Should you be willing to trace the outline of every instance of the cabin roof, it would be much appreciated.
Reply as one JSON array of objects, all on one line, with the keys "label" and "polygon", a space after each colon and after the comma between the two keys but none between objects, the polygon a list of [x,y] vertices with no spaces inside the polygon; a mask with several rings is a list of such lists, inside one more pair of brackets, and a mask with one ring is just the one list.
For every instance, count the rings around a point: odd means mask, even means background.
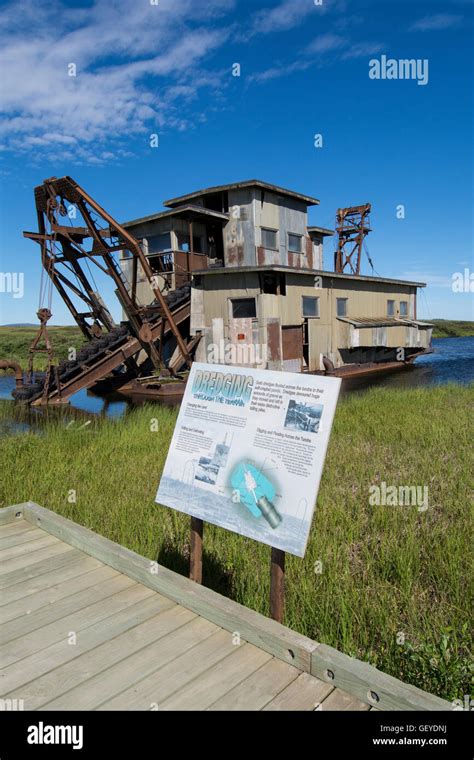
[{"label": "cabin roof", "polygon": [[222,221],[229,222],[229,214],[208,209],[201,206],[190,204],[184,204],[176,208],[169,209],[147,216],[121,223],[126,228],[168,217],[181,216],[191,219],[207,219],[211,218]]},{"label": "cabin roof", "polygon": [[375,318],[361,317],[359,318],[337,317],[338,321],[344,322],[352,325],[357,328],[371,328],[382,327],[405,326],[410,326],[433,327],[431,323],[424,322],[408,318],[402,317],[397,318],[395,317],[391,318],[383,317]]},{"label": "cabin roof", "polygon": [[163,205],[172,207],[201,196],[215,194],[231,190],[246,189],[244,188],[254,187],[276,193],[280,195],[298,199],[308,206],[319,205],[320,201],[314,197],[303,194],[255,179],[245,181],[215,186],[203,189],[184,195],[170,199],[165,201]]},{"label": "cabin roof", "polygon": [[334,235],[334,230],[331,229],[312,225],[314,226],[308,226],[307,229],[310,236],[312,232],[315,232],[319,233],[323,236],[330,236]]},{"label": "cabin roof", "polygon": [[426,287],[426,283],[372,276],[340,274],[332,271],[311,269],[305,269],[281,265],[263,265],[261,266],[225,267],[218,267],[193,271],[193,275],[208,276],[224,275],[231,276],[237,273],[268,272],[279,272],[283,273],[288,272],[310,277],[319,276],[334,279],[339,279],[372,283],[381,283],[405,285],[415,287]]}]

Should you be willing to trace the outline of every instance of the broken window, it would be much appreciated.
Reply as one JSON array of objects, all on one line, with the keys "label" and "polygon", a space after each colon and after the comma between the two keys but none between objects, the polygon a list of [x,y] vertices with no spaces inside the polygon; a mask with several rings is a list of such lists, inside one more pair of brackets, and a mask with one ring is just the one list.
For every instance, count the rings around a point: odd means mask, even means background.
[{"label": "broken window", "polygon": [[302,236],[297,234],[289,233],[288,236],[288,251],[297,253],[301,253],[302,249]]},{"label": "broken window", "polygon": [[395,301],[393,300],[387,300],[387,316],[392,317],[395,315]]},{"label": "broken window", "polygon": [[347,314],[347,303],[348,299],[346,298],[337,298],[336,300],[337,314],[338,317],[345,317]]},{"label": "broken window", "polygon": [[262,228],[261,231],[261,237],[262,247],[277,250],[277,231],[272,229]]},{"label": "broken window", "polygon": [[[178,246],[178,250],[185,252],[190,252],[190,238],[189,234],[177,233]],[[202,240],[201,236],[193,235],[193,252],[198,253],[202,253]]]},{"label": "broken window", "polygon": [[302,296],[302,310],[304,318],[314,318],[320,316],[319,309],[319,297]]},{"label": "broken window", "polygon": [[273,274],[263,273],[261,276],[261,292],[265,294],[282,295],[286,295],[286,279],[284,274]]},{"label": "broken window", "polygon": [[232,317],[236,319],[237,318],[256,318],[256,303],[255,298],[243,298],[239,299],[232,299]]},{"label": "broken window", "polygon": [[171,237],[171,233],[169,232],[149,236],[146,238],[148,246],[148,254],[163,252],[172,250]]}]

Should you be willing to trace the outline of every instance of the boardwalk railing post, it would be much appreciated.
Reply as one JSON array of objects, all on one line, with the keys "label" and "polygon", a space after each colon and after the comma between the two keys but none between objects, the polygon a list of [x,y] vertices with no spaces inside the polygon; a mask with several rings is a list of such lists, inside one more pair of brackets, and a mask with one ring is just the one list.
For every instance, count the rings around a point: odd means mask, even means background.
[{"label": "boardwalk railing post", "polygon": [[270,592],[270,613],[272,618],[278,622],[282,623],[284,611],[285,593],[285,552],[281,550],[272,547],[271,552]]},{"label": "boardwalk railing post", "polygon": [[203,520],[191,516],[191,530],[190,553],[190,579],[200,584],[202,583],[202,554],[203,550],[202,546],[203,538],[203,530],[204,524]]}]

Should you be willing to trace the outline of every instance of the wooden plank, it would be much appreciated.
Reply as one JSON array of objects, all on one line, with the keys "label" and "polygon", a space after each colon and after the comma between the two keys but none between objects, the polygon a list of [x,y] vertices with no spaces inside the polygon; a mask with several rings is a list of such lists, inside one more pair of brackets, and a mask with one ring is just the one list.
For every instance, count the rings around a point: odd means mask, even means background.
[{"label": "wooden plank", "polygon": [[333,689],[331,685],[323,682],[307,673],[301,673],[296,680],[291,683],[273,699],[265,705],[264,710],[291,711],[313,711],[318,709],[323,701]]},{"label": "wooden plank", "polygon": [[[75,562],[87,556],[85,553],[77,550],[70,546],[69,551],[26,567],[13,571],[0,577],[0,589],[8,589],[15,585],[31,579],[37,578],[42,575],[64,567],[70,563]],[[3,597],[3,590],[0,596]]]},{"label": "wooden plank", "polygon": [[271,659],[272,655],[248,643],[244,643],[234,647],[234,651],[216,664],[187,683],[158,705],[160,710],[204,710],[227,692],[246,678]]},{"label": "wooden plank", "polygon": [[8,605],[12,604],[18,600],[40,593],[44,590],[57,585],[62,582],[104,566],[99,560],[77,551],[77,559],[57,569],[54,569],[37,577],[32,577],[8,587],[2,590],[0,597],[0,611]]},{"label": "wooden plank", "polygon": [[82,550],[149,587],[159,592],[230,632],[238,632],[242,638],[303,670],[310,671],[311,655],[317,647],[317,643],[254,611],[161,566],[157,567],[154,563],[84,528],[29,501],[24,508],[25,519],[44,529],[73,546]]},{"label": "wooden plank", "polygon": [[12,641],[0,646],[0,661],[4,667],[16,661],[33,653],[44,649],[53,643],[62,639],[67,639],[71,632],[77,635],[83,629],[110,616],[119,610],[131,605],[151,594],[150,590],[135,583],[128,588],[104,600],[99,601],[77,612]]},{"label": "wooden plank", "polygon": [[53,545],[40,549],[29,554],[22,555],[5,561],[0,567],[0,583],[3,579],[3,575],[7,577],[9,573],[19,569],[23,570],[30,565],[34,565],[42,561],[64,553],[71,550],[71,546],[60,541],[56,541]]},{"label": "wooden plank", "polygon": [[[180,647],[182,653],[176,652],[163,661],[161,651],[157,654],[160,660],[160,669],[154,668],[148,676],[135,683],[133,687],[119,693],[115,699],[110,699],[100,705],[99,710],[114,710],[118,709],[137,710],[161,709],[161,703],[175,691],[191,681],[216,663],[229,655],[233,648],[232,637],[228,632],[214,626],[211,635],[201,636],[201,641],[196,637],[190,642],[185,651]],[[198,617],[196,622],[204,620]]]},{"label": "wooden plank", "polygon": [[[94,650],[102,644],[154,617],[163,610],[176,606],[173,602],[158,594],[150,592],[147,597],[126,607],[103,620],[96,622],[80,631],[74,646],[64,637],[50,646],[22,659],[0,671],[0,692],[22,696],[29,710],[35,709],[41,704],[51,699],[55,694],[53,687],[57,689],[57,674],[56,669],[68,662],[74,661],[84,653]],[[65,688],[71,688],[82,681],[82,674],[74,669],[68,675],[63,671]]]},{"label": "wooden plank", "polygon": [[1,637],[2,646],[7,643],[24,636],[31,632],[36,631],[40,632],[40,629],[54,622],[59,621],[71,614],[109,597],[135,584],[133,580],[122,574],[118,573],[111,568],[107,568],[108,572],[114,575],[97,586],[85,589],[49,605],[42,607],[29,615],[24,615],[9,622],[2,626]]},{"label": "wooden plank", "polygon": [[24,523],[30,527],[27,531],[23,530],[4,537],[3,528],[0,528],[0,551],[7,548],[33,541],[47,534],[43,531],[35,528],[26,522]]},{"label": "wooden plank", "polygon": [[[35,701],[35,709],[64,709],[75,709],[70,700],[70,692],[74,693],[79,709],[92,709],[83,707],[89,699],[95,701],[98,695],[109,694],[109,687],[115,695],[115,683],[121,683],[119,673],[126,668],[127,659],[136,654],[136,664],[140,659],[140,652],[144,647],[158,642],[168,636],[173,637],[192,620],[197,618],[194,614],[166,599],[170,606],[143,624],[125,632],[115,639],[109,640],[89,652],[45,675],[40,686],[44,699]],[[101,684],[94,687],[94,694],[86,696],[90,683]],[[121,691],[133,682],[133,678],[121,684]],[[156,666],[151,657],[148,664],[148,670]],[[140,666],[136,665],[136,673],[140,673]],[[162,596],[160,601],[164,606],[165,600]]]},{"label": "wooden plank", "polygon": [[313,654],[312,660],[311,673],[322,680],[340,688],[355,696],[362,701],[371,704],[372,694],[377,696],[377,700],[372,702],[379,710],[453,710],[453,705],[442,699],[403,682],[378,670],[369,664],[350,657],[326,645],[320,645]]},{"label": "wooden plank", "polygon": [[[62,600],[67,601],[72,599],[71,610],[81,608],[80,600],[77,596],[78,592],[84,592],[90,595],[86,597],[89,604],[93,599],[94,587],[114,577],[118,577],[118,572],[108,566],[103,566],[88,573],[82,574],[37,593],[29,596],[0,609],[0,624],[4,624],[8,634],[7,623],[20,622],[17,618],[24,618],[25,627],[22,633],[40,627],[39,621],[45,618],[45,614],[52,610],[59,617],[64,616],[56,603]],[[6,640],[4,630],[2,629],[2,641]],[[32,613],[43,613],[38,618]]]},{"label": "wooden plank", "polygon": [[91,710],[124,691],[128,687],[135,684],[176,658],[179,654],[212,635],[216,630],[216,626],[202,618],[196,617],[174,632],[143,648],[109,668],[100,672],[82,684],[58,698],[48,702],[40,709],[51,710]]},{"label": "wooden plank", "polygon": [[0,509],[0,526],[2,526],[16,522],[20,523],[23,518],[23,504],[18,504],[5,507]]},{"label": "wooden plank", "polygon": [[[0,528],[2,537],[5,537],[19,534],[36,529],[36,527],[29,522],[23,518],[20,520],[15,521],[8,524],[2,524],[0,520]],[[0,516],[2,512],[2,509],[0,509]]]},{"label": "wooden plank", "polygon": [[369,705],[359,700],[355,697],[340,689],[338,688],[332,690],[328,697],[322,702],[321,707],[323,711],[369,711]]},{"label": "wooden plank", "polygon": [[50,534],[46,533],[43,531],[38,531],[39,535],[32,541],[26,544],[20,544],[0,549],[0,573],[8,560],[21,556],[25,558],[38,551],[41,549],[54,545],[58,543],[58,539]]},{"label": "wooden plank", "polygon": [[298,669],[277,659],[272,659],[238,685],[226,693],[225,696],[215,701],[208,709],[215,711],[260,710],[292,682],[297,678],[300,673]]}]

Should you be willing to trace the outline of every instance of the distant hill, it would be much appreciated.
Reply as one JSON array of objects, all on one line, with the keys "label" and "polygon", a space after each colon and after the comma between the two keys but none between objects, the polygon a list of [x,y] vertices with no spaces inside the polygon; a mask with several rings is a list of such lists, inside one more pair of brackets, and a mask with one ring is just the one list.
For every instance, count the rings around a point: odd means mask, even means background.
[{"label": "distant hill", "polygon": [[470,321],[432,319],[428,321],[434,325],[433,334],[433,338],[452,337],[469,337],[474,336],[474,322]]}]

